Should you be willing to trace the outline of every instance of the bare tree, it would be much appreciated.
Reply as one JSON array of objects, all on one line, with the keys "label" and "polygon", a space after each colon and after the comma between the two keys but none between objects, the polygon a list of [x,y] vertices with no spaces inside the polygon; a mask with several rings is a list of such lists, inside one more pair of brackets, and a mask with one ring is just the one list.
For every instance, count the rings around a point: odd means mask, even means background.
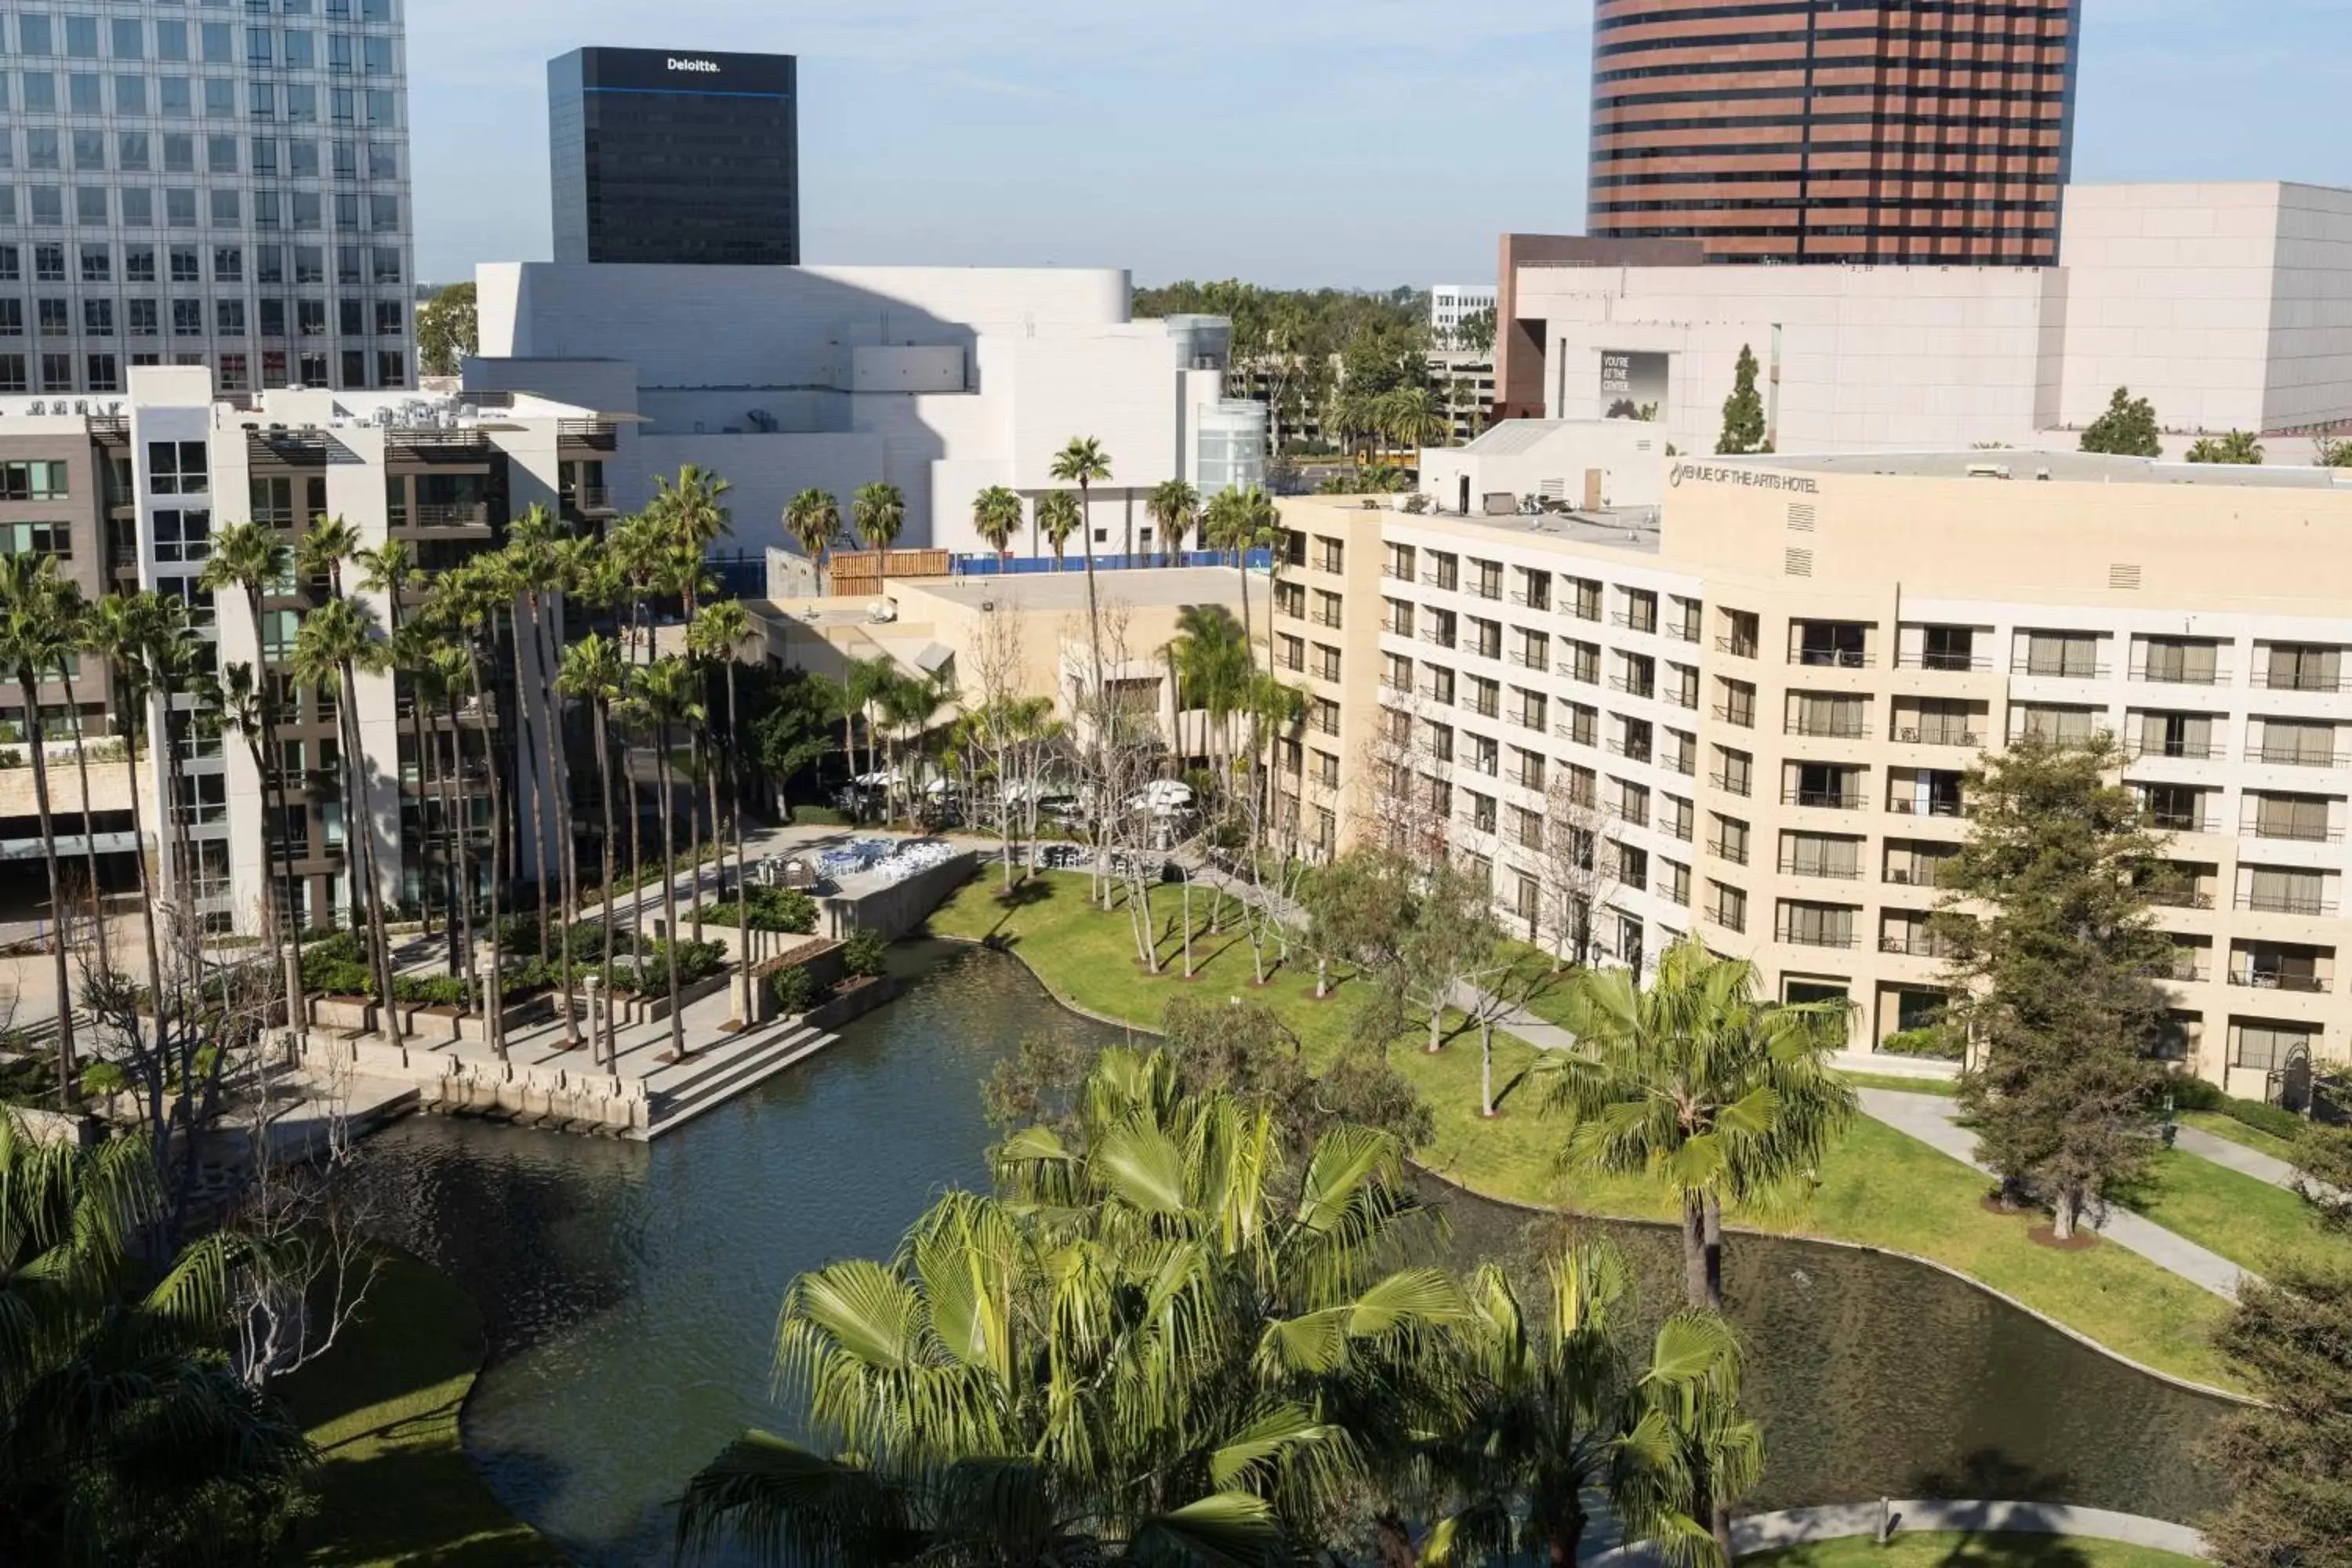
[{"label": "bare tree", "polygon": [[1594,914],[1615,886],[1615,859],[1602,853],[1601,843],[1608,819],[1598,802],[1592,771],[1557,763],[1548,779],[1545,820],[1541,847],[1536,853],[1539,893],[1538,923],[1544,931],[1530,933],[1530,941],[1548,932],[1555,975],[1570,966],[1586,963],[1591,951]]}]

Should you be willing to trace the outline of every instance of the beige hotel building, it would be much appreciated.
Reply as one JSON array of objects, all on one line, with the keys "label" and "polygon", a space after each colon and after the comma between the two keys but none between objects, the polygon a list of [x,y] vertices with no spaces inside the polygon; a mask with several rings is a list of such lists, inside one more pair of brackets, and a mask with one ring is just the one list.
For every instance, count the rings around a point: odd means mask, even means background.
[{"label": "beige hotel building", "polygon": [[[1601,868],[1590,938],[1601,961],[1644,964],[1684,931],[1759,963],[1778,994],[1853,998],[1858,1053],[1933,1016],[1941,964],[1927,928],[1939,865],[1968,832],[1963,773],[1980,752],[2023,733],[2116,732],[2131,753],[2127,773],[2180,872],[2161,916],[2177,942],[2175,1050],[2200,1074],[2251,1097],[2276,1096],[2303,1063],[2352,1056],[2352,1008],[2338,973],[2347,797],[2352,797],[2352,478],[2314,468],[2230,468],[2022,451],[1747,458],[1643,457],[1597,427],[1553,424],[1540,432],[1562,473],[1536,486],[1517,474],[1492,488],[1609,501],[1538,516],[1465,515],[1458,497],[1489,489],[1448,477],[1423,513],[1350,498],[1285,500],[1288,538],[1271,627],[1276,665],[1311,693],[1307,724],[1282,763],[1300,842],[1328,850],[1404,814],[1442,818],[1452,850],[1486,864],[1505,919],[1548,940],[1547,836],[1592,832]],[[1454,458],[1475,468],[1488,444],[1522,468],[1528,433],[1506,425]]]}]

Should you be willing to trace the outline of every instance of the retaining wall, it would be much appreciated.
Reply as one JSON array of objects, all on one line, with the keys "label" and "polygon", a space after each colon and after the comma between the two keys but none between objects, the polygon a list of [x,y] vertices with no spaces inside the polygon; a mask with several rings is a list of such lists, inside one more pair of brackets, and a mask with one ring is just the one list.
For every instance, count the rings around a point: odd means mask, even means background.
[{"label": "retaining wall", "polygon": [[380,1040],[332,1040],[313,1037],[305,1052],[305,1064],[327,1072],[348,1067],[360,1074],[415,1083],[424,1098],[450,1109],[577,1121],[619,1131],[646,1129],[649,1120],[646,1088],[641,1080],[607,1074],[589,1065],[557,1067],[467,1059],[418,1046],[394,1047]]},{"label": "retaining wall", "polygon": [[973,874],[974,852],[967,848],[911,879],[856,896],[834,895],[820,900],[820,931],[841,940],[860,928],[877,929],[886,941],[895,941],[919,926]]}]

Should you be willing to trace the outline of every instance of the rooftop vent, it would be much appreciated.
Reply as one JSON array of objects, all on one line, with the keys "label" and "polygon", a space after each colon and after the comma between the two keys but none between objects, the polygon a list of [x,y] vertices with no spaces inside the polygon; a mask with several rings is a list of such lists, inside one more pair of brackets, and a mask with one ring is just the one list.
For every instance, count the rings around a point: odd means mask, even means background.
[{"label": "rooftop vent", "polygon": [[1968,465],[1966,471],[1968,477],[1974,479],[1989,479],[2007,480],[2012,477],[2010,466],[2003,463],[1972,462]]},{"label": "rooftop vent", "polygon": [[2108,586],[2110,590],[2137,591],[2141,587],[2142,567],[2137,563],[2111,563],[2108,572]]},{"label": "rooftop vent", "polygon": [[1814,553],[1811,549],[1789,548],[1784,552],[1784,574],[1790,576],[1811,578],[1813,574]]},{"label": "rooftop vent", "polygon": [[1816,507],[1810,503],[1790,503],[1788,511],[1788,527],[1794,531],[1811,532],[1815,530],[1817,519]]}]

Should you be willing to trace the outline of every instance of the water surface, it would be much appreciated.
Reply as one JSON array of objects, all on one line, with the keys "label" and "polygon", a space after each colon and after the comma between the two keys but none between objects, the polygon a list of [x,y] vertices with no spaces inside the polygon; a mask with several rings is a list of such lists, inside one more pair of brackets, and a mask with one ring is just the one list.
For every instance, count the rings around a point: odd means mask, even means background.
[{"label": "water surface", "polygon": [[[575,1139],[470,1122],[411,1118],[370,1142],[366,1159],[406,1244],[453,1271],[483,1306],[494,1357],[467,1409],[467,1446],[500,1498],[584,1564],[666,1561],[669,1501],[698,1466],[745,1426],[793,1426],[767,1399],[774,1314],[793,1276],[842,1256],[885,1256],[940,1188],[985,1181],[980,1079],[1028,1033],[1047,1029],[1101,1045],[1124,1033],[1063,1012],[1013,958],[975,949],[909,945],[893,958],[925,973],[902,1000],[850,1025],[828,1052],[650,1146]],[[2217,1499],[2195,1455],[2222,1405],[2134,1371],[1956,1279],[1903,1260],[1809,1243],[1735,1237],[1727,1287],[1750,1345],[1749,1401],[1766,1424],[1770,1462],[1755,1509],[1905,1495],[2039,1498],[2185,1520]],[[1442,1191],[1454,1261],[1524,1251],[1528,1217],[1520,1212]],[[1646,1300],[1664,1310],[1676,1286],[1673,1236],[1645,1226],[1611,1226],[1641,1265]]]}]

